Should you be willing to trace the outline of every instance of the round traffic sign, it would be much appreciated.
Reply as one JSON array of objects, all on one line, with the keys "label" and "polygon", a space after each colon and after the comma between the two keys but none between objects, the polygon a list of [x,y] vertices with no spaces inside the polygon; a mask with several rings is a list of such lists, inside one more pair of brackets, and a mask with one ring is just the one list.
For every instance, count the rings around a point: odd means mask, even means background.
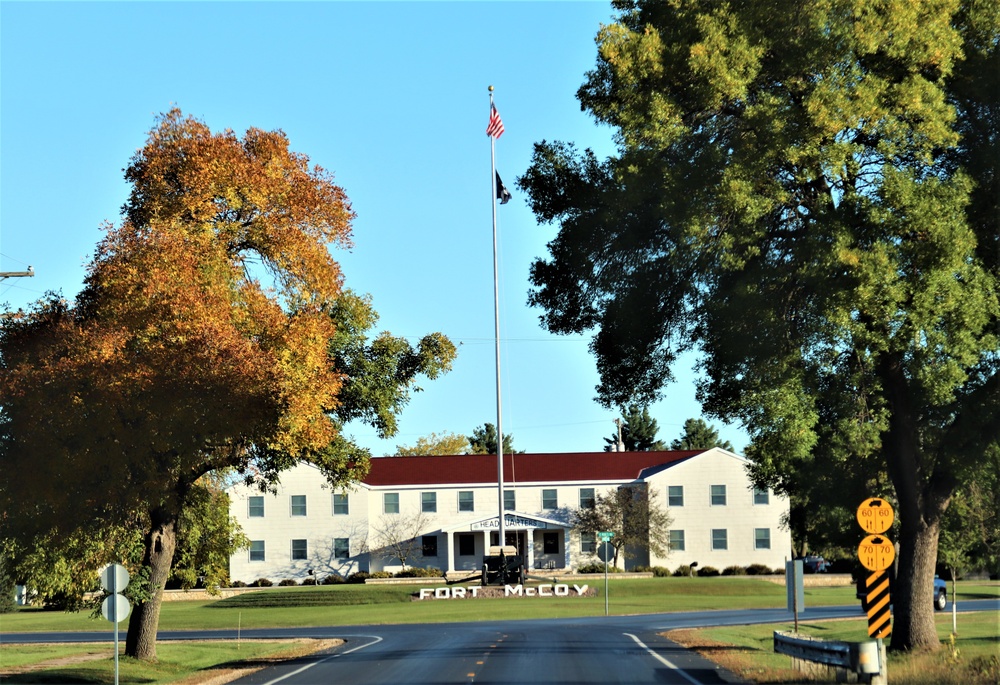
[{"label": "round traffic sign", "polygon": [[106,592],[115,593],[123,591],[129,583],[130,577],[125,567],[119,564],[109,564],[102,569],[100,573],[101,586]]},{"label": "round traffic sign", "polygon": [[864,538],[858,548],[858,558],[865,568],[872,571],[879,571],[887,569],[893,562],[895,558],[895,549],[893,543],[882,535],[869,535]]},{"label": "round traffic sign", "polygon": [[104,618],[112,622],[119,622],[124,620],[129,616],[131,608],[130,603],[123,595],[117,594],[112,594],[105,598],[102,604],[102,614]]},{"label": "round traffic sign", "polygon": [[890,528],[894,520],[894,512],[892,507],[884,498],[868,498],[857,508],[856,519],[864,531],[870,534],[882,534]]}]

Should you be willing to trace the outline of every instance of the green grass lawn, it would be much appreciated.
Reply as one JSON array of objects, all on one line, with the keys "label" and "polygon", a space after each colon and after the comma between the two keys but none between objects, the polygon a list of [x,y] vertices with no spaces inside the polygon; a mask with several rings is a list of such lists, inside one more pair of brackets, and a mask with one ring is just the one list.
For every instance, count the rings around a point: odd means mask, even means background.
[{"label": "green grass lawn", "polygon": [[[598,575],[575,584],[587,584],[599,592],[593,597],[411,601],[411,597],[421,586],[353,585],[276,588],[215,600],[165,601],[161,610],[160,630],[212,629],[230,630],[258,628],[369,624],[456,622],[532,618],[599,616],[604,615],[604,578]],[[609,578],[609,613],[621,615],[698,610],[785,607],[785,587],[752,577],[623,579]],[[3,633],[50,631],[106,631],[110,644],[111,624],[86,612],[70,613],[29,608],[0,616],[0,670],[104,648],[107,658],[16,677],[18,683],[68,682],[112,683],[110,645],[27,646],[3,644]],[[216,666],[239,660],[254,661],[288,647],[282,644],[245,643],[236,651],[233,643],[207,643],[193,649],[193,643],[159,643],[160,663],[153,665],[123,660],[123,682],[192,683]],[[772,628],[739,627],[704,633],[721,643],[731,639],[736,654],[775,658],[770,642]],[[997,614],[986,614],[986,634],[974,636],[968,615],[959,616],[960,643],[957,650],[974,660],[981,650],[997,649]],[[855,604],[853,586],[806,589],[806,606]],[[959,583],[959,600],[1000,597],[1000,582]],[[812,629],[829,636],[851,632],[858,641],[865,635],[863,621],[816,623]],[[950,611],[938,616],[950,631]]]},{"label": "green grass lawn", "polygon": [[[163,602],[160,621],[160,630],[223,629],[365,624],[459,622],[486,617],[501,619],[596,616],[604,614],[603,576],[575,582],[598,590],[596,597],[453,600],[410,600],[420,586],[346,585],[274,588],[217,600]],[[784,586],[749,578],[691,578],[609,579],[609,611],[617,615],[720,608],[785,606]],[[110,625],[101,618],[92,618],[87,612],[69,613],[28,608],[0,616],[0,632],[110,630]],[[852,588],[827,588],[808,592],[807,601],[820,605],[854,602]]]},{"label": "green grass lawn", "polygon": [[[312,650],[313,646],[309,642],[245,641],[238,644],[233,642],[206,642],[160,643],[157,647],[157,663],[142,662],[123,657],[119,657],[119,681],[121,685],[134,684],[198,683],[232,669],[264,666],[275,660],[299,656]],[[114,682],[113,645],[0,645],[0,683],[14,683],[27,685],[39,683],[81,683],[108,684]],[[59,658],[86,656],[92,654],[101,658],[53,666],[37,670],[4,676],[2,672],[28,664],[38,664]]]},{"label": "green grass lawn", "polygon": [[[958,636],[953,640],[951,636],[952,620],[950,612],[942,612],[935,617],[939,636],[945,647],[934,653],[889,654],[888,678],[891,683],[910,685],[995,685],[1000,682],[1000,612],[979,612],[958,615]],[[789,657],[773,652],[773,631],[793,631],[793,624],[782,624],[722,627],[670,632],[666,636],[694,648],[746,679],[762,684],[812,682],[813,678],[791,669]],[[799,623],[799,633],[826,640],[860,642],[868,639],[866,621],[853,619]]]},{"label": "green grass lawn", "polygon": [[[604,615],[604,576],[596,576],[575,583],[587,584],[599,592],[595,597],[440,600],[410,601],[419,586],[345,585],[272,588],[224,599],[163,602],[159,630],[219,629],[230,630],[258,628],[400,623],[470,622],[486,616],[492,619],[551,618]],[[784,586],[748,577],[617,579],[609,579],[609,613],[623,615],[698,610],[785,607],[786,597]],[[112,631],[109,623],[86,612],[70,613],[29,608],[10,614],[0,614],[0,632],[79,631]],[[806,607],[857,603],[853,586],[810,588],[806,590]],[[1000,596],[1000,583],[959,583],[959,600]]]}]

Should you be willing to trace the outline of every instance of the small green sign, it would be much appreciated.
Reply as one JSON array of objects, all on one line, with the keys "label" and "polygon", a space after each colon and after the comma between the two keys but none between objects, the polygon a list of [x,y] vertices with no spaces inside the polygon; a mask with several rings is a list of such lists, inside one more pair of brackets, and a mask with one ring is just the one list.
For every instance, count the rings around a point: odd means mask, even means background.
[{"label": "small green sign", "polygon": [[613,538],[615,533],[612,531],[600,531],[596,534],[601,541],[608,541]]}]

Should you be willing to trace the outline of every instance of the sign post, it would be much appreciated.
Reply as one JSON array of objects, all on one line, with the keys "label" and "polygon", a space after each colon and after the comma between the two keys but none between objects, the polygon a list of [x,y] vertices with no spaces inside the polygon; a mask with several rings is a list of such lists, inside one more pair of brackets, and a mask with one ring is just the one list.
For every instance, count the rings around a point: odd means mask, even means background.
[{"label": "sign post", "polygon": [[598,538],[604,543],[603,548],[603,555],[600,555],[604,562],[605,568],[605,615],[609,616],[608,589],[608,565],[610,558],[608,550],[608,543],[614,536],[614,531],[599,531],[597,534]]},{"label": "sign post", "polygon": [[129,575],[124,566],[117,564],[109,564],[100,573],[100,577],[102,588],[111,594],[105,598],[102,604],[102,614],[105,618],[113,623],[114,647],[114,684],[119,685],[119,636],[118,623],[128,617],[131,607],[129,601],[119,592],[126,588],[130,580]]},{"label": "sign post", "polygon": [[883,535],[891,526],[894,520],[894,512],[890,504],[882,498],[870,498],[863,501],[856,511],[857,522],[868,535],[860,543],[858,549],[858,559],[866,569],[873,572],[865,580],[862,604],[868,618],[868,630],[869,636],[880,640],[891,633],[891,602],[888,570],[895,559],[895,548],[891,541]]},{"label": "sign post", "polygon": [[798,618],[799,614],[804,608],[804,581],[803,577],[804,569],[804,563],[802,559],[788,561],[787,559],[785,564],[786,594],[787,609],[793,614],[795,632],[798,633]]}]

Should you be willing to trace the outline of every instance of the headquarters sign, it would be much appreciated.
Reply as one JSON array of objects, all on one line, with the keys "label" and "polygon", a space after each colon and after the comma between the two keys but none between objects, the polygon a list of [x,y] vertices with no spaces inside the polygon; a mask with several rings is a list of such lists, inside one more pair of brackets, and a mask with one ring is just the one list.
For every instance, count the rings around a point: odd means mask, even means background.
[{"label": "headquarters sign", "polygon": [[[507,513],[504,518],[505,528],[525,528],[544,529],[549,527],[546,521],[537,519],[520,516]],[[473,531],[484,530],[492,530],[499,529],[499,516],[473,522],[469,529]]]}]

